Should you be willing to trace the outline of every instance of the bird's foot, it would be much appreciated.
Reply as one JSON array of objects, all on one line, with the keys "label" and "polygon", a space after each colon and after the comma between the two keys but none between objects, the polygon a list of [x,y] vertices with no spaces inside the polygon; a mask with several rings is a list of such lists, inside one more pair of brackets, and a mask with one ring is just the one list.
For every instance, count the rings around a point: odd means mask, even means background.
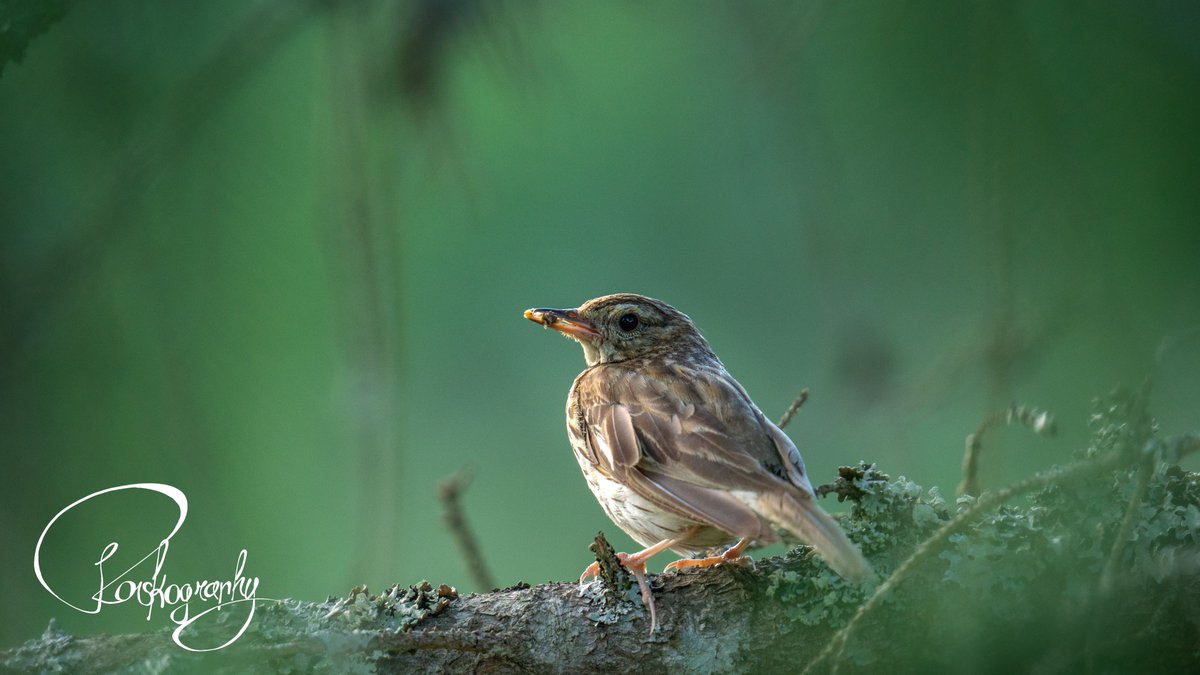
[{"label": "bird's foot", "polygon": [[[655,632],[657,625],[656,607],[647,578],[646,560],[660,551],[655,551],[649,555],[644,555],[648,551],[644,551],[637,554],[631,554],[620,552],[616,554],[621,565],[627,569],[635,579],[638,585],[642,601],[649,611],[651,620],[650,635]],[[582,586],[588,579],[599,577],[599,562],[594,562],[586,568],[580,578],[579,582]]]},{"label": "bird's foot", "polygon": [[[644,576],[646,572],[646,561],[684,538],[663,540],[635,554],[620,552],[615,554],[622,565],[636,576],[639,569]],[[581,585],[591,578],[598,578],[600,569],[599,560],[586,567],[579,580]],[[689,534],[694,530],[688,530]]]},{"label": "bird's foot", "polygon": [[[646,562],[679,540],[670,538],[635,554],[622,553],[616,553],[619,563],[631,573],[637,582],[643,603],[649,610],[651,619],[650,634],[654,635],[657,625],[656,607],[647,577]],[[580,577],[580,585],[584,584],[588,579],[598,578],[600,570],[599,561],[588,566]]]},{"label": "bird's foot", "polygon": [[709,567],[721,564],[752,565],[753,561],[749,556],[741,555],[748,546],[751,540],[743,539],[725,551],[721,555],[695,559],[682,559],[668,564],[664,569],[664,573],[670,569],[682,570],[688,568],[700,568]]}]

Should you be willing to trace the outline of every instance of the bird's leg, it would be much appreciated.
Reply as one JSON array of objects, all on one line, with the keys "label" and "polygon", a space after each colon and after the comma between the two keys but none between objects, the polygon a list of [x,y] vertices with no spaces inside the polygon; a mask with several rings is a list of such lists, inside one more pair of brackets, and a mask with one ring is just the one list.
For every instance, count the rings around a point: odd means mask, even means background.
[{"label": "bird's leg", "polygon": [[694,567],[708,567],[724,563],[732,563],[742,565],[752,562],[749,556],[742,556],[743,552],[751,542],[751,538],[743,538],[720,555],[696,559],[682,559],[671,563],[666,566],[664,572],[673,568],[679,570]]},{"label": "bird's leg", "polygon": [[[644,576],[646,572],[645,564],[649,559],[674,545],[684,538],[672,538],[663,540],[635,554],[630,554],[621,552],[616,554],[618,559],[625,568],[636,575],[639,568]],[[590,578],[597,577],[599,572],[599,562],[594,562],[588,566],[580,577],[579,582],[581,585]]]}]

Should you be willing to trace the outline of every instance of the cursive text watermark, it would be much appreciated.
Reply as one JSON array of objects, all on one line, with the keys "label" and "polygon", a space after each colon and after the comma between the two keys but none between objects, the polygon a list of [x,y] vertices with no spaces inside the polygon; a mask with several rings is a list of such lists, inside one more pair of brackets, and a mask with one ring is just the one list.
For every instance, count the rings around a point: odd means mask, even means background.
[{"label": "cursive text watermark", "polygon": [[[256,597],[260,578],[243,575],[248,553],[243,548],[237,557],[233,578],[224,580],[199,580],[183,584],[167,583],[167,575],[163,571],[172,538],[177,534],[187,517],[188,501],[183,492],[176,487],[159,483],[136,483],[104,489],[77,500],[57,513],[44,528],[35,547],[33,565],[38,581],[54,597],[75,610],[89,614],[99,614],[106,605],[116,605],[134,601],[147,608],[147,621],[157,609],[168,611],[172,622],[177,625],[171,637],[180,648],[195,652],[214,651],[229,646],[243,635],[253,619],[256,603],[265,600]],[[105,563],[115,555],[119,547],[116,541],[105,546],[94,564],[98,569],[99,577],[98,589],[90,598],[94,606],[78,606],[64,598],[48,584],[43,575],[41,553],[45,538],[57,521],[65,514],[98,496],[122,490],[145,490],[160,493],[174,501],[179,513],[175,526],[151,553],[110,579],[106,574]],[[244,623],[228,641],[216,647],[200,648],[191,646],[184,641],[184,632],[204,616],[231,605],[249,602],[249,607]],[[153,565],[149,576],[139,579],[132,573],[153,557]],[[193,612],[193,603],[212,605]]]}]

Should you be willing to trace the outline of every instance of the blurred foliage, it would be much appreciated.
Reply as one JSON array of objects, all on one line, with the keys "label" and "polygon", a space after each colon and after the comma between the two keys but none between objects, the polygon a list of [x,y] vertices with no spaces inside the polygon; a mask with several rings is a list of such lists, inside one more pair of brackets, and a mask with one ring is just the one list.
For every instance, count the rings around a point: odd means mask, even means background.
[{"label": "blurred foliage", "polygon": [[[29,562],[40,531],[60,508],[97,489],[149,479],[179,486],[193,505],[166,567],[173,580],[225,576],[243,547],[267,597],[322,598],[334,589],[436,578],[468,590],[466,567],[439,518],[436,485],[469,463],[476,477],[461,503],[499,584],[574,577],[591,558],[586,548],[596,530],[612,531],[571,460],[561,417],[566,390],[583,363],[576,347],[538,331],[519,315],[526,306],[572,306],[599,294],[630,290],[662,298],[691,315],[733,373],[772,418],[806,385],[813,396],[790,428],[817,484],[864,457],[928,485],[955,485],[964,435],[1015,398],[1055,412],[1059,440],[1031,442],[1020,428],[989,437],[979,476],[985,490],[1017,480],[1087,444],[1088,396],[1153,374],[1157,420],[1166,435],[1197,428],[1200,361],[1200,191],[1200,50],[1197,6],[1178,2],[778,3],[182,2],[80,2],[4,69],[0,87],[0,442],[6,484],[0,494],[0,563],[9,600],[0,604],[0,645],[38,633],[51,615],[73,634],[152,627],[136,608],[110,607],[98,618],[69,611],[37,585]],[[49,573],[86,598],[99,549],[116,538],[131,556],[162,533],[158,503],[117,498],[63,526]],[[1018,515],[1002,525],[1018,552],[1028,545]],[[920,527],[948,509],[923,492]]]},{"label": "blurred foliage", "polygon": [[30,41],[64,16],[76,0],[0,0],[0,76],[9,62],[20,62]]},{"label": "blurred foliage", "polygon": [[[936,487],[926,490],[903,476],[893,480],[870,463],[842,469],[836,490],[852,499],[855,507],[843,524],[887,583],[877,588],[846,583],[805,550],[788,553],[793,565],[771,572],[766,596],[779,599],[788,619],[812,626],[844,625],[873,593],[884,596],[869,624],[832,655],[869,670],[885,664],[900,672],[1008,672],[1042,668],[1050,672],[1181,672],[1194,668],[1200,653],[1193,648],[1200,626],[1195,590],[1200,564],[1200,475],[1181,470],[1162,449],[1177,446],[1200,450],[1200,435],[1192,433],[1160,442],[1146,407],[1148,387],[1137,391],[1120,389],[1094,403],[1094,442],[1077,453],[1077,463],[1041,475],[1058,477],[1018,502],[983,510],[938,545],[933,535],[976,508],[977,498],[966,495],[950,506]],[[1152,474],[1145,496],[1133,499],[1142,457],[1150,457]],[[930,545],[937,555],[913,566],[907,564]],[[1115,559],[1116,580],[1106,583],[1106,561]],[[1123,465],[1116,472],[1100,470],[1102,459]],[[823,657],[813,657],[807,666],[820,666]],[[1129,510],[1131,528],[1123,524]]]}]

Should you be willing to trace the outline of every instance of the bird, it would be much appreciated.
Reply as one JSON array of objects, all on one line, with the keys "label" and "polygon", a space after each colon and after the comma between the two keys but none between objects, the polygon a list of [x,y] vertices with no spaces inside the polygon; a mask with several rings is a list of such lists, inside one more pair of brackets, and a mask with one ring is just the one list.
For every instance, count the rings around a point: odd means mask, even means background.
[{"label": "bird", "polygon": [[[581,344],[587,366],[573,381],[566,404],[567,429],[572,450],[588,485],[607,516],[644,549],[634,554],[618,553],[619,562],[638,580],[643,601],[650,610],[652,634],[657,624],[655,605],[646,578],[646,561],[669,548],[685,558],[668,564],[665,571],[750,561],[743,553],[753,543],[764,544],[779,541],[776,525],[812,547],[838,575],[857,583],[873,575],[870,565],[834,519],[819,506],[799,452],[787,435],[766,417],[726,369],[688,315],[659,300],[630,292],[597,297],[573,309],[531,308],[523,316]],[[595,562],[580,577],[581,584],[599,572]]]}]

